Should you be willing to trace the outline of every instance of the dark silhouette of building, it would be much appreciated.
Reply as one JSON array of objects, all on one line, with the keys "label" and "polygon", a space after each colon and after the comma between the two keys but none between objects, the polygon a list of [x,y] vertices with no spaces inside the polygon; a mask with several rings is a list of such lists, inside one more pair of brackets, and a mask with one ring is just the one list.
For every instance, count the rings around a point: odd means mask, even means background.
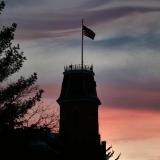
[{"label": "dark silhouette of building", "polygon": [[101,142],[100,138],[98,122],[98,108],[101,103],[97,96],[96,87],[96,83],[94,77],[93,66],[88,66],[84,65],[83,67],[80,65],[71,65],[64,68],[64,75],[61,92],[60,96],[57,101],[60,106],[60,133],[59,131],[61,141],[63,145],[62,159],[67,158],[76,160],[78,159],[85,160],[83,159],[90,160],[106,160],[106,142]]}]

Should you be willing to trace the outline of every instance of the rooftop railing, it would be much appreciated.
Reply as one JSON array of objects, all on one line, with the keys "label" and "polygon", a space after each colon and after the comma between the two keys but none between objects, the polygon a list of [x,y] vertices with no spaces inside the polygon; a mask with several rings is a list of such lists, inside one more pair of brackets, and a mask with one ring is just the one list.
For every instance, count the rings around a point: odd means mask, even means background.
[{"label": "rooftop railing", "polygon": [[64,67],[64,71],[82,71],[80,70],[89,71],[93,71],[93,65],[84,65],[82,66],[81,64],[75,65],[71,65],[73,64],[69,65]]}]

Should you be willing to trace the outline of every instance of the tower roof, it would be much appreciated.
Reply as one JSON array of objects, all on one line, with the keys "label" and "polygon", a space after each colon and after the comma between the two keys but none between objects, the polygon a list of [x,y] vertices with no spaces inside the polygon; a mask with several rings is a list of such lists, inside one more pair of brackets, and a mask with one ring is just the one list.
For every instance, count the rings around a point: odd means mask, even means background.
[{"label": "tower roof", "polygon": [[100,103],[100,101],[97,96],[96,87],[96,83],[94,79],[93,65],[74,65],[64,66],[64,73],[63,71],[64,77],[60,96],[57,101],[60,103],[63,102],[80,102],[78,103],[85,102],[90,102],[95,103],[99,105]]}]

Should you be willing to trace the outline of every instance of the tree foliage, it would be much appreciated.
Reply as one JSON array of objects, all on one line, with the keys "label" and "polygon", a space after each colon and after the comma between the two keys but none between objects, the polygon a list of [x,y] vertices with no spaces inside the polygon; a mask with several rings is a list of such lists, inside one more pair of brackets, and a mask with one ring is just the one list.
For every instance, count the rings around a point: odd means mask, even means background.
[{"label": "tree foliage", "polygon": [[[106,160],[107,160],[111,159],[114,155],[115,151],[111,148],[113,147],[111,146],[107,148],[106,151]],[[119,159],[121,155],[121,153],[114,159],[115,160],[119,160]]]},{"label": "tree foliage", "polygon": [[5,5],[4,1],[3,1],[1,2],[0,3],[0,15],[1,13],[1,12]]},{"label": "tree foliage", "polygon": [[[13,129],[16,127],[20,126],[20,122],[19,119],[21,119],[27,112],[30,109],[36,104],[36,102],[40,101],[43,90],[39,89],[35,85],[35,83],[37,79],[37,74],[33,73],[30,77],[26,78],[22,76],[16,81],[12,83],[8,84],[5,83],[9,77],[20,70],[26,58],[23,53],[20,50],[19,44],[15,45],[13,44],[14,36],[15,30],[16,32],[17,25],[18,24],[14,23],[12,25],[8,27],[4,26],[1,28],[0,33],[0,126],[3,128]],[[3,1],[0,4],[0,14],[5,5]],[[34,95],[29,93],[34,90]]]}]

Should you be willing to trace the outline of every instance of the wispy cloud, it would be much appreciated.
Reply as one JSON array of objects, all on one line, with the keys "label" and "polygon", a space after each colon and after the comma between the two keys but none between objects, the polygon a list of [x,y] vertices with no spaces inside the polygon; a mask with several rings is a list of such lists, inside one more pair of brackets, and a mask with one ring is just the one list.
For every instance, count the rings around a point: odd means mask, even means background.
[{"label": "wispy cloud", "polygon": [[[96,47],[99,47],[109,49],[134,49],[141,49],[139,50],[146,49],[159,50],[160,44],[160,34],[155,32],[156,33],[147,32],[149,33],[141,33],[143,34],[138,33],[134,34],[123,35],[117,35],[117,36],[106,39],[96,41]],[[91,41],[90,44],[92,45]]]},{"label": "wispy cloud", "polygon": [[[26,1],[22,0],[21,2],[15,0],[13,1],[8,0],[8,5],[7,10],[2,18],[2,22],[8,23],[14,21],[18,23],[20,28],[18,32],[19,38],[23,38],[23,37],[28,39],[29,35],[30,35],[30,39],[33,38],[35,39],[46,38],[56,37],[62,35],[61,31],[68,32],[65,36],[69,34],[71,35],[75,33],[76,30],[78,33],[81,26],[80,21],[82,17],[91,25],[96,25],[102,23],[110,23],[124,17],[129,17],[134,14],[144,14],[149,13],[160,12],[160,5],[150,6],[144,4],[142,5],[133,5],[131,2],[126,5],[124,0],[120,3],[117,1],[111,2],[113,1],[105,1],[103,0],[99,1],[95,0],[91,1],[89,0],[85,1],[81,0],[79,3],[71,0],[66,4],[63,0],[51,2],[50,0],[37,2],[35,1]],[[98,6],[103,6],[105,3],[105,8],[93,10]],[[24,12],[25,9],[28,12]],[[31,35],[36,35],[32,37]]]}]

